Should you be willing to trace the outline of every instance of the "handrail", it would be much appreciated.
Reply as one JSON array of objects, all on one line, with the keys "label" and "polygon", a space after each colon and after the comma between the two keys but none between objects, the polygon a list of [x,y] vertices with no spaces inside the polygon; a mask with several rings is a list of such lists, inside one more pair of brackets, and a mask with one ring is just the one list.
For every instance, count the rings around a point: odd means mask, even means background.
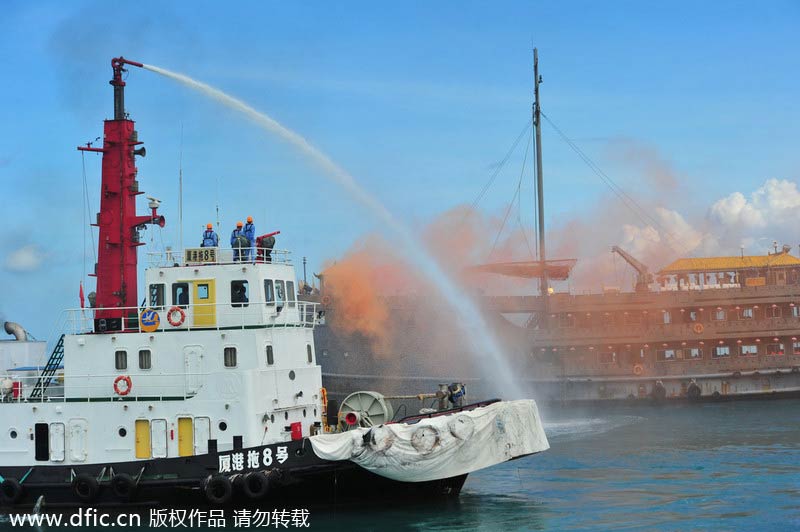
[{"label": "handrail", "polygon": [[291,251],[279,249],[252,246],[245,248],[206,247],[189,247],[182,249],[168,249],[161,251],[150,251],[145,253],[148,267],[171,267],[205,265],[240,264],[240,263],[265,264],[269,263],[273,264],[292,265]]}]

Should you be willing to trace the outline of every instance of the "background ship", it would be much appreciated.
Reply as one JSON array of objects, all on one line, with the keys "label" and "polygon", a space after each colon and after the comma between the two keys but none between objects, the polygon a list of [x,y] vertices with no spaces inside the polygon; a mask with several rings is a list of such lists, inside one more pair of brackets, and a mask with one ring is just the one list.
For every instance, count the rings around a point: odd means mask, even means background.
[{"label": "background ship", "polygon": [[[631,291],[605,289],[591,295],[554,291],[550,282],[567,280],[576,260],[548,260],[545,251],[544,209],[538,59],[534,50],[535,97],[532,120],[535,129],[536,171],[537,261],[484,264],[470,268],[475,272],[525,278],[539,287],[538,295],[476,295],[518,375],[537,399],[552,402],[588,402],[614,400],[721,400],[733,398],[786,396],[800,392],[800,261],[787,246],[759,256],[727,256],[675,259],[654,275],[647,266],[616,245],[612,249],[637,272]],[[341,307],[331,280],[322,277],[319,298],[327,311],[328,325],[315,329],[324,379],[332,395],[354,387],[369,387],[401,394],[406,386],[418,387],[431,381],[471,383],[479,395],[493,392],[464,354],[471,342],[448,324],[448,309],[431,305],[424,293],[382,298],[388,331],[382,331],[378,342],[368,327],[352,327],[348,322],[374,319]]]}]

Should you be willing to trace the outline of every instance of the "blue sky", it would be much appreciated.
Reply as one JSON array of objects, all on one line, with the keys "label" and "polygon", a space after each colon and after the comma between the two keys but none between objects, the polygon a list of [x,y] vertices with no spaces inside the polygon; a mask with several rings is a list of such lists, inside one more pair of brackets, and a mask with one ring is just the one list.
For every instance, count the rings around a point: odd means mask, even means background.
[{"label": "blue sky", "polygon": [[[738,191],[756,209],[769,205],[752,194],[769,179],[798,181],[800,54],[798,2],[666,2],[535,2],[285,3],[137,2],[126,6],[100,2],[10,2],[6,2],[0,25],[0,55],[3,72],[0,90],[0,178],[3,184],[5,233],[0,243],[0,314],[46,337],[61,308],[74,307],[85,262],[90,269],[94,253],[84,245],[81,156],[74,147],[102,135],[102,120],[112,114],[109,58],[120,55],[187,74],[235,95],[299,132],[353,174],[391,210],[418,227],[450,208],[473,200],[528,118],[532,96],[531,46],[539,47],[544,112],[630,193],[653,196],[651,181],[642,177],[642,167],[617,154],[620,139],[654,155],[682,182],[667,206],[689,218],[706,216],[712,204]],[[184,244],[195,245],[219,203],[224,238],[237,220],[253,214],[259,231],[282,230],[279,245],[309,258],[309,271],[343,254],[360,236],[375,229],[376,222],[291,148],[213,102],[151,72],[133,69],[128,76],[127,107],[149,152],[139,165],[140,188],[162,200],[167,228],[146,234],[148,242],[177,246],[177,178],[181,149],[184,166]],[[606,200],[609,190],[545,124],[544,142],[548,226],[555,227]],[[479,206],[490,214],[502,213],[515,188],[522,158],[519,151]],[[99,157],[86,157],[91,211],[98,210]],[[784,214],[787,228],[797,211],[793,203]],[[532,193],[527,180],[523,186],[523,203]],[[756,236],[770,239],[768,225]]]}]

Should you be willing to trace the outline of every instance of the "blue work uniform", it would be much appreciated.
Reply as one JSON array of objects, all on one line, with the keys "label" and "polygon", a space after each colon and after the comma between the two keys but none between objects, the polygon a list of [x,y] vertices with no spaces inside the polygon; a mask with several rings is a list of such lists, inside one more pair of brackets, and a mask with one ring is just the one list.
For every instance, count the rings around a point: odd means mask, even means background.
[{"label": "blue work uniform", "polygon": [[246,250],[245,255],[245,259],[249,260],[254,257],[254,248],[256,236],[256,232],[255,227],[253,223],[245,223],[243,231],[243,235],[247,238],[249,242],[250,248]]},{"label": "blue work uniform", "polygon": [[212,230],[206,230],[203,234],[203,239],[201,247],[218,247],[218,235]]},{"label": "blue work uniform", "polygon": [[[237,239],[242,236],[244,236],[242,230],[237,227],[232,231],[231,235],[230,244],[234,251],[234,261],[240,261],[240,249],[237,245]],[[246,251],[241,252],[245,253]]]}]

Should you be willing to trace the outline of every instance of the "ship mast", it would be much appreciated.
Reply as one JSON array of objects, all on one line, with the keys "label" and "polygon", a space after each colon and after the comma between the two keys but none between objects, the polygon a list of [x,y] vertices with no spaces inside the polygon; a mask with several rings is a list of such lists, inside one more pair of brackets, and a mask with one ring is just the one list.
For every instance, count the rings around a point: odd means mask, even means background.
[{"label": "ship mast", "polygon": [[537,204],[538,246],[538,259],[541,265],[540,286],[540,291],[542,298],[542,317],[540,321],[546,328],[548,308],[548,280],[546,262],[544,216],[544,198],[541,137],[541,111],[539,85],[543,82],[538,70],[538,51],[535,47],[533,51],[534,61],[534,85],[533,124],[535,128],[536,181],[536,188],[535,192]]},{"label": "ship mast", "polygon": [[137,291],[137,248],[140,244],[139,229],[150,223],[164,227],[164,217],[157,214],[158,201],[152,201],[150,215],[136,216],[136,197],[142,193],[138,186],[135,156],[145,156],[145,149],[135,147],[141,145],[133,121],[129,119],[124,107],[124,88],[126,84],[122,77],[126,64],[142,68],[142,64],[119,57],[112,59],[113,78],[110,82],[114,90],[114,119],[105,121],[103,147],[79,146],[78,150],[102,153],[101,202],[96,224],[99,228],[98,261],[93,275],[97,278],[94,331],[99,332],[126,330],[126,318],[136,317],[138,304]]}]

